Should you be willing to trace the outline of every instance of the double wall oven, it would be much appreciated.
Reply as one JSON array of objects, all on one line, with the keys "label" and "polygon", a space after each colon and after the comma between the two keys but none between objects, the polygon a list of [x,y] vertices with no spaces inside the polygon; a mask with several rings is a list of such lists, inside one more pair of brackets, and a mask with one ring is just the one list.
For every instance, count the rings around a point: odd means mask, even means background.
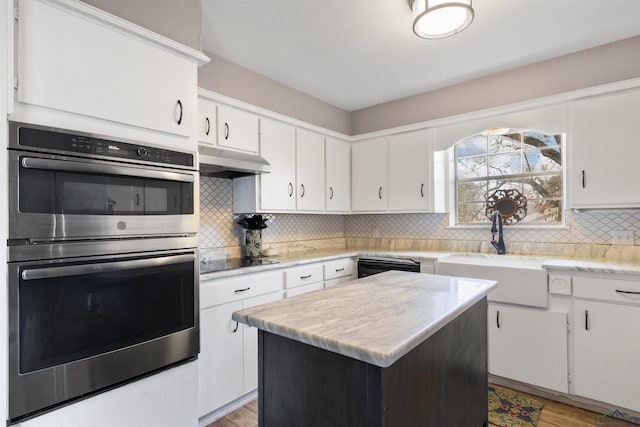
[{"label": "double wall oven", "polygon": [[163,149],[129,141],[19,123],[9,123],[9,230],[8,253],[9,339],[9,422],[16,422],[70,402],[196,358],[199,349],[198,296],[197,210],[198,180],[195,153]]}]

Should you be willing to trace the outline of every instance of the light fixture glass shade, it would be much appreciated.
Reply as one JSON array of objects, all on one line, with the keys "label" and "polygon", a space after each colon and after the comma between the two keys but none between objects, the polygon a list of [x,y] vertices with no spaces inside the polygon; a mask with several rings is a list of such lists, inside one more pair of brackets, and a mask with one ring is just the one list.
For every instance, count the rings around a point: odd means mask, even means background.
[{"label": "light fixture glass shade", "polygon": [[432,39],[444,38],[460,32],[467,28],[472,21],[474,16],[474,12],[471,4],[472,0],[412,0],[411,6],[414,18],[413,30],[416,35],[423,38]]}]

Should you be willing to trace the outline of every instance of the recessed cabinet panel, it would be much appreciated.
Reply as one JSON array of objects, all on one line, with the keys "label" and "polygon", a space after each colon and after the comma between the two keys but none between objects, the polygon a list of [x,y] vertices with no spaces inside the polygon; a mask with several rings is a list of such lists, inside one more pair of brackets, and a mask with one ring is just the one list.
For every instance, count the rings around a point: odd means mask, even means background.
[{"label": "recessed cabinet panel", "polygon": [[427,211],[432,209],[431,177],[433,173],[432,147],[429,129],[389,136],[389,209],[393,211]]},{"label": "recessed cabinet panel", "polygon": [[638,356],[640,352],[640,336],[637,329],[640,324],[640,307],[591,301],[576,300],[574,304],[574,322],[573,331],[575,350],[575,371],[574,380],[575,394],[607,403],[615,407],[620,407],[640,411],[640,371],[638,367]]},{"label": "recessed cabinet panel", "polygon": [[217,107],[216,103],[205,98],[199,97],[198,100],[198,120],[196,128],[197,128],[198,138],[199,142],[215,145],[217,140],[217,129],[216,125]]},{"label": "recessed cabinet panel", "polygon": [[329,137],[327,137],[325,143],[326,179],[325,194],[326,210],[332,212],[340,212],[345,213],[350,210],[351,190],[350,179],[351,181],[350,168],[351,161],[350,154],[350,144],[344,141]]},{"label": "recessed cabinet panel", "polygon": [[296,210],[296,153],[295,127],[284,123],[267,119],[261,119],[260,128],[260,153],[271,165],[271,173],[259,175],[260,183],[260,211]]},{"label": "recessed cabinet panel", "polygon": [[18,57],[17,61],[18,85],[16,100],[23,104],[61,112],[65,112],[187,137],[193,135],[197,111],[197,64],[160,47],[99,21],[95,18],[58,5],[54,2],[24,1],[19,2],[20,15],[17,38]]},{"label": "recessed cabinet panel", "polygon": [[201,417],[239,397],[243,394],[243,339],[242,328],[236,328],[236,322],[231,319],[232,313],[242,309],[242,301],[237,301],[205,309],[200,311],[201,336],[200,340],[201,350],[199,357],[199,395],[198,415]]},{"label": "recessed cabinet panel", "polygon": [[489,372],[495,375],[566,393],[568,389],[567,330],[567,313],[495,304],[489,304],[488,317]]},{"label": "recessed cabinet panel", "polygon": [[297,192],[297,211],[324,211],[324,183],[325,179],[324,136],[320,134],[301,129],[297,129],[296,142],[296,170]]},{"label": "recessed cabinet panel", "polygon": [[356,143],[352,145],[352,211],[386,211],[388,207],[388,142],[386,137],[382,137]]},{"label": "recessed cabinet panel", "polygon": [[574,208],[601,207],[640,207],[640,189],[637,184],[638,179],[637,162],[640,157],[637,120],[640,109],[640,90],[636,89],[617,93],[588,98],[572,102],[570,106],[571,127],[569,138],[570,160],[570,206]]},{"label": "recessed cabinet panel", "polygon": [[218,137],[217,140],[218,147],[253,153],[258,153],[259,149],[259,136],[258,132],[259,118],[255,114],[228,106],[219,105],[217,112]]}]

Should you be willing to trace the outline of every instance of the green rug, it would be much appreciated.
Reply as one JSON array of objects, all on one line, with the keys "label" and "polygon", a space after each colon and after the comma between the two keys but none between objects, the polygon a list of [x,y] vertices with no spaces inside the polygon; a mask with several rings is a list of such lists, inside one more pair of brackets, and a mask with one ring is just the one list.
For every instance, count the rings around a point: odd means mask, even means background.
[{"label": "green rug", "polygon": [[488,410],[489,408],[488,419],[490,424],[501,427],[535,427],[539,420],[544,404],[534,399],[529,398],[515,392],[499,387],[488,386]]}]

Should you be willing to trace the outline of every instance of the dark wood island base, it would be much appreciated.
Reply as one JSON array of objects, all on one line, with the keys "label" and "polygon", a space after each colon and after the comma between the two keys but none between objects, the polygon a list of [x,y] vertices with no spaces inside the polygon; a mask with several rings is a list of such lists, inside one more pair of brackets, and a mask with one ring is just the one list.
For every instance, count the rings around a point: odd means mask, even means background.
[{"label": "dark wood island base", "polygon": [[261,330],[259,334],[259,427],[438,427],[482,427],[487,425],[487,301],[485,297],[466,310],[389,367],[384,368]]}]

